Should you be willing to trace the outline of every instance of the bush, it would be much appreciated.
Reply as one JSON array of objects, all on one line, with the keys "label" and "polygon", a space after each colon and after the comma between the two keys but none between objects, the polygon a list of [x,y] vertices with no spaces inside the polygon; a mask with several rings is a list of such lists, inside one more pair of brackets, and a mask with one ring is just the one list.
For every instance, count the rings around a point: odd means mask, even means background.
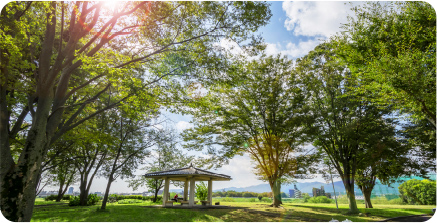
[{"label": "bush", "polygon": [[307,202],[310,203],[331,203],[331,199],[330,199],[325,196],[316,196],[318,197],[313,197],[309,198]]},{"label": "bush", "polygon": [[71,195],[63,195],[62,200],[70,200]]},{"label": "bush", "polygon": [[249,202],[256,202],[256,199],[255,198],[251,198],[250,200],[249,198]]},{"label": "bush", "polygon": [[[95,205],[100,199],[100,197],[98,195],[94,194],[90,194],[89,196],[88,194],[87,206]],[[68,206],[79,206],[80,204],[80,197],[78,196],[71,196],[69,202]]]},{"label": "bush", "polygon": [[50,195],[46,197],[45,196],[45,201],[51,201],[56,200],[57,196],[58,195]]},{"label": "bush", "polygon": [[89,206],[94,205],[100,200],[100,197],[96,194],[92,194],[88,195],[87,205]]},{"label": "bush", "polygon": [[308,193],[302,193],[302,197],[304,202],[309,202],[307,201],[311,198]]},{"label": "bush", "polygon": [[260,201],[261,201],[263,197],[262,195],[258,195],[259,202]]},{"label": "bush", "polygon": [[79,196],[72,196],[71,198],[70,196],[69,204],[67,205],[72,206],[79,206],[80,204],[80,200]]},{"label": "bush", "polygon": [[264,197],[261,199],[261,202],[272,202],[272,200],[270,198]]},{"label": "bush", "polygon": [[204,182],[200,182],[199,184],[196,184],[196,188],[195,192],[196,196],[199,200],[203,201],[207,200],[208,193],[208,189]]},{"label": "bush", "polygon": [[143,200],[133,199],[124,199],[126,200],[122,200],[118,201],[118,204],[128,204],[137,203],[141,203],[145,202]]},{"label": "bush", "polygon": [[401,199],[406,203],[411,204],[432,205],[436,205],[436,183],[437,182],[425,179],[423,180],[411,179],[401,184],[398,189],[399,189]]}]

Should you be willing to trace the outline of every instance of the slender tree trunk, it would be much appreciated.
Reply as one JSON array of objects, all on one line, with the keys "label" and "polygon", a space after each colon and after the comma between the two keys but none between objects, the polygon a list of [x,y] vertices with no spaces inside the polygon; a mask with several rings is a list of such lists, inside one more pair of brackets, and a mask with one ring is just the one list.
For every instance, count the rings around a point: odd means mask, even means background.
[{"label": "slender tree trunk", "polygon": [[113,173],[114,175],[113,171],[110,175],[108,180],[106,189],[103,200],[102,201],[101,210],[107,209],[106,208],[106,204],[109,196],[110,190],[111,185],[113,181]]},{"label": "slender tree trunk", "polygon": [[58,192],[58,195],[56,199],[56,202],[60,202],[62,200],[64,188],[63,189],[64,183],[65,182],[61,182]]}]

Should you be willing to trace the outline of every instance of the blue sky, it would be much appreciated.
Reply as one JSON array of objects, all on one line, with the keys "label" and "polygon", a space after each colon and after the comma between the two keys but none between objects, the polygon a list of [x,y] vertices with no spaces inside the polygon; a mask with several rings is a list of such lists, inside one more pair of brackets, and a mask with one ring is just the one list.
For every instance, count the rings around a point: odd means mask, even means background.
[{"label": "blue sky", "polygon": [[[262,35],[267,45],[266,53],[271,55],[281,53],[287,56],[292,60],[305,55],[319,43],[323,40],[334,34],[338,31],[341,23],[345,23],[349,7],[342,2],[277,2],[270,2],[273,15],[268,25],[260,29],[258,33]],[[252,166],[250,158],[247,155],[234,157],[229,164],[213,171],[225,174],[232,176],[233,180],[228,182],[214,182],[214,189],[219,189],[229,187],[245,187],[265,183],[257,179],[257,178],[252,172]],[[190,123],[191,117],[168,113],[162,114],[174,122],[176,128],[181,131],[192,126]],[[112,184],[111,192],[130,192],[133,190],[127,187],[127,183],[119,180]],[[101,178],[96,180],[90,191],[105,191],[106,179]],[[305,181],[324,181],[319,177],[314,179]],[[145,187],[139,189],[135,192],[140,192],[147,191]],[[137,171],[137,174],[145,174],[141,171]],[[73,186],[77,188],[78,184]]]}]

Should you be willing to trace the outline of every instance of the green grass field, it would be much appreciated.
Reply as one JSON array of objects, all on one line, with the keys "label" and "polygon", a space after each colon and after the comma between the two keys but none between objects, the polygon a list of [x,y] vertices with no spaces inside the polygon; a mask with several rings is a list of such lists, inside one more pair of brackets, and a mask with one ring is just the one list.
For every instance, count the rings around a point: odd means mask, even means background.
[{"label": "green grass field", "polygon": [[347,215],[348,204],[340,204],[337,211],[335,204],[286,203],[284,203],[283,208],[272,208],[268,206],[268,203],[256,201],[248,202],[243,197],[241,201],[225,202],[221,199],[214,199],[214,201],[220,201],[220,205],[238,207],[242,207],[245,209],[192,209],[151,208],[147,206],[160,205],[149,201],[141,201],[137,200],[130,202],[127,199],[119,203],[114,203],[108,204],[106,212],[99,211],[100,204],[92,206],[80,207],[69,207],[66,202],[46,202],[41,199],[37,199],[32,221],[42,221],[46,222],[63,221],[72,221],[77,222],[81,221],[96,222],[104,221],[115,222],[119,221],[128,222],[170,222],[175,221],[180,222],[197,221],[210,222],[227,221],[257,222],[284,221],[288,222],[299,221],[328,221],[333,218],[340,221],[347,219],[354,221],[380,221],[388,218],[411,215],[430,214],[435,206],[405,205],[384,205],[376,204],[373,209],[365,209],[363,204],[357,204],[363,214],[357,215]]}]

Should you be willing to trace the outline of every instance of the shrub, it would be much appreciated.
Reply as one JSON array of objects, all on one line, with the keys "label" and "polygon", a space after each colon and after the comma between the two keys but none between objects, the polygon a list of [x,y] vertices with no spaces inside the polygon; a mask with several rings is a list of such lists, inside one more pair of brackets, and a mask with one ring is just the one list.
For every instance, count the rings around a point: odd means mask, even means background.
[{"label": "shrub", "polygon": [[[100,197],[98,195],[94,194],[90,194],[89,196],[88,194],[87,206],[95,205],[100,199]],[[78,196],[71,196],[69,202],[68,206],[79,206],[80,204],[80,197]]]},{"label": "shrub", "polygon": [[62,200],[70,200],[71,195],[63,195]]},{"label": "shrub", "polygon": [[304,202],[309,202],[307,201],[311,198],[308,193],[302,193],[302,197]]},{"label": "shrub", "polygon": [[88,195],[87,205],[89,206],[94,205],[100,200],[100,197],[98,195],[94,194],[89,194],[91,195]]},{"label": "shrub", "polygon": [[202,182],[198,184],[196,184],[196,188],[195,193],[197,198],[202,201],[206,200],[208,195],[208,189],[205,184],[206,183]]},{"label": "shrub", "polygon": [[330,199],[325,196],[316,196],[318,197],[313,197],[309,198],[307,202],[310,203],[331,203],[331,199]]},{"label": "shrub", "polygon": [[263,197],[262,195],[258,195],[259,202],[260,201],[261,201]]},{"label": "shrub", "polygon": [[270,198],[264,197],[261,199],[261,202],[272,202],[272,200]]},{"label": "shrub", "polygon": [[126,199],[118,201],[118,204],[126,204],[139,203],[143,203],[143,201],[138,199]]},{"label": "shrub", "polygon": [[56,200],[57,196],[58,195],[50,195],[46,197],[45,196],[45,201],[51,201]]},{"label": "shrub", "polygon": [[72,196],[71,198],[70,196],[69,204],[67,205],[72,206],[79,206],[80,204],[80,200],[79,196]]},{"label": "shrub", "polygon": [[411,204],[434,205],[436,204],[436,183],[437,182],[425,179],[423,180],[411,179],[401,184],[398,189],[399,189],[401,199],[406,203]]},{"label": "shrub", "polygon": [[249,202],[256,202],[256,199],[255,198],[251,198],[250,200],[249,198]]}]

